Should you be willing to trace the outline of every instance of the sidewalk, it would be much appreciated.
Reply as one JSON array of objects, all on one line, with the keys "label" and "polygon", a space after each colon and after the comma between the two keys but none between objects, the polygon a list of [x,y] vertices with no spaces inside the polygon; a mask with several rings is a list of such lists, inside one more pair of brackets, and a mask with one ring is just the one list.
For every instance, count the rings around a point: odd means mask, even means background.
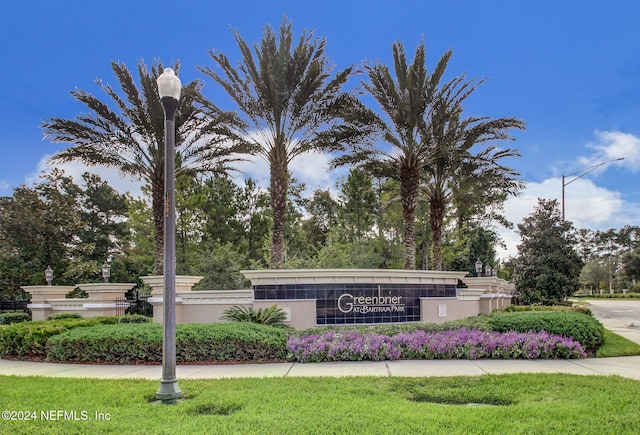
[{"label": "sidewalk", "polygon": [[[525,373],[563,373],[583,375],[615,375],[640,380],[640,356],[633,357],[597,358],[566,360],[416,360],[313,363],[280,363],[221,365],[178,365],[176,371],[178,379],[211,379],[257,377],[293,377],[400,376],[413,377],[474,376],[486,374]],[[151,379],[161,379],[161,365],[112,365],[66,364],[0,360],[0,375],[65,377],[116,379],[128,378]]]},{"label": "sidewalk", "polygon": [[[486,374],[527,373],[563,373],[583,375],[615,375],[640,380],[640,356],[630,357],[598,358],[563,360],[418,360],[311,363],[278,363],[223,365],[177,365],[176,374],[179,379],[211,379],[257,377],[293,377],[400,376],[413,377],[474,376]],[[135,378],[156,380],[161,378],[162,367],[158,365],[112,365],[66,364],[0,360],[0,375],[94,378],[114,379]],[[640,327],[630,327],[621,320],[603,318],[599,321],[609,330],[640,344]]]}]

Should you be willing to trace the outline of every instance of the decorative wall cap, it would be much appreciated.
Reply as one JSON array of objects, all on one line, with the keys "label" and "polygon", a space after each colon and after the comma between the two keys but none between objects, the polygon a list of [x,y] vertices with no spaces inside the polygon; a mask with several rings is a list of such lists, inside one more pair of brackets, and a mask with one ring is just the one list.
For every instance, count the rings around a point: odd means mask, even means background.
[{"label": "decorative wall cap", "polygon": [[129,306],[129,303],[120,304],[112,303],[86,303],[82,306],[87,310],[96,310],[113,309],[119,307],[125,308]]},{"label": "decorative wall cap", "polygon": [[88,298],[66,298],[62,299],[47,299],[47,302],[51,305],[54,310],[64,308],[83,309],[85,303],[87,303]]},{"label": "decorative wall cap", "polygon": [[27,305],[27,308],[32,309],[48,309],[52,307],[52,305],[50,304],[45,303],[39,304],[41,303],[35,304],[32,303]]},{"label": "decorative wall cap", "polygon": [[253,303],[253,290],[225,290],[217,291],[213,290],[211,291],[203,291],[181,292],[177,294],[183,301],[186,304],[196,304],[200,303],[205,304],[220,304],[224,303],[228,304],[243,303]]},{"label": "decorative wall cap", "polygon": [[465,300],[479,300],[482,296],[486,289],[470,288],[457,288],[456,292],[458,299]]},{"label": "decorative wall cap", "polygon": [[471,287],[484,287],[492,293],[497,292],[513,291],[515,289],[515,285],[501,278],[495,277],[466,277],[461,280],[466,284]]},{"label": "decorative wall cap", "polygon": [[[159,297],[151,297],[147,298],[147,302],[155,306],[156,305],[163,305],[164,301],[163,295]],[[181,304],[183,303],[183,299],[179,297],[176,297],[175,300],[176,305]]]},{"label": "decorative wall cap", "polygon": [[322,283],[374,283],[378,284],[391,283],[424,284],[422,283],[457,284],[458,280],[465,276],[468,272],[435,271],[392,269],[278,269],[276,270],[241,270],[244,276],[250,280],[253,286],[271,284],[296,284],[301,283],[305,284]]},{"label": "decorative wall cap", "polygon": [[77,287],[84,291],[89,292],[99,293],[104,292],[118,292],[120,293],[125,292],[133,288],[137,284],[133,283],[103,283],[93,283],[77,284]]},{"label": "decorative wall cap", "polygon": [[26,292],[32,295],[36,295],[45,294],[43,295],[52,294],[60,294],[64,295],[74,290],[77,286],[56,286],[41,285],[37,286],[21,286],[20,288]]},{"label": "decorative wall cap", "polygon": [[[191,283],[193,285],[197,283],[205,277],[201,276],[194,276],[180,275],[176,275],[176,285],[183,285]],[[164,275],[154,275],[152,276],[141,276],[140,278],[147,284],[152,285],[158,283],[162,284],[164,281]]]}]

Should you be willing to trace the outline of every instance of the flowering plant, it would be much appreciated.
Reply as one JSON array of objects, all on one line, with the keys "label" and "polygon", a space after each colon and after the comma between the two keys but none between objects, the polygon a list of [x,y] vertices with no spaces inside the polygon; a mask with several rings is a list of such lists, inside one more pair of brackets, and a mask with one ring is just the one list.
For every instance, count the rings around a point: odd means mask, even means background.
[{"label": "flowering plant", "polygon": [[587,356],[581,345],[575,340],[543,331],[522,333],[518,332],[500,333],[463,329],[429,333],[421,330],[402,333],[392,336],[377,334],[373,332],[335,331],[289,338],[287,345],[290,359],[300,362],[340,361],[416,359],[478,359],[483,358],[506,359],[571,358],[583,358]]}]

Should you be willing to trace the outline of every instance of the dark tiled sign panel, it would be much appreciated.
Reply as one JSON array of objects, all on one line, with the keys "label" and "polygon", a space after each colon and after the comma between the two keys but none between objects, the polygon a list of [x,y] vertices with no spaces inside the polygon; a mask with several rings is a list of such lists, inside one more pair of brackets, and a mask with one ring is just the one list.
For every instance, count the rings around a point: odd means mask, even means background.
[{"label": "dark tiled sign panel", "polygon": [[349,324],[369,324],[420,321],[420,298],[437,297],[456,297],[456,284],[401,284],[353,283],[347,284],[333,283],[329,284],[319,283],[315,284],[306,283],[302,284],[277,284],[253,285],[255,300],[295,300],[316,299],[316,320],[318,325]]}]

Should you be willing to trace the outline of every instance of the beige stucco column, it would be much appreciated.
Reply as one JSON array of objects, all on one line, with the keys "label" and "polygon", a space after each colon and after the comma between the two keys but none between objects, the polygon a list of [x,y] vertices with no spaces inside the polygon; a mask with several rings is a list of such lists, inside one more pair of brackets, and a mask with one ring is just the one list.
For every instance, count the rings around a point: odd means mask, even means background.
[{"label": "beige stucco column", "polygon": [[82,313],[84,317],[114,316],[117,315],[117,305],[116,300],[125,296],[126,292],[132,289],[136,283],[87,283],[76,285],[88,294],[88,298],[84,300],[83,308],[88,312]]},{"label": "beige stucco column", "polygon": [[[144,276],[140,277],[144,283],[150,286],[152,290],[150,299],[149,297],[147,301],[153,305],[153,321],[157,323],[163,323],[164,280],[164,275],[155,275],[153,276]],[[180,293],[191,292],[193,286],[202,280],[203,276],[189,276],[177,275],[175,284],[176,296],[176,323],[182,323],[182,312],[180,308],[182,301],[180,297]]]},{"label": "beige stucco column", "polygon": [[31,302],[27,307],[31,310],[32,316],[32,320],[45,320],[52,312],[52,306],[47,300],[64,299],[66,294],[72,291],[77,287],[73,286],[57,286],[41,285],[39,286],[21,286],[23,290],[31,295]]}]

